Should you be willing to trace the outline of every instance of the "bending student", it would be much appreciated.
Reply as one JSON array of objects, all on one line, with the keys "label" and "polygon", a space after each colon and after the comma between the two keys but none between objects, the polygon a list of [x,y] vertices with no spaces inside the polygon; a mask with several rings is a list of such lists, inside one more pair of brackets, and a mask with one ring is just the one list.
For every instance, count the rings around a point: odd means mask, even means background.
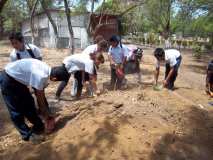
[{"label": "bending student", "polygon": [[175,49],[169,49],[165,50],[161,48],[156,48],[155,52],[154,50],[154,55],[157,61],[156,66],[155,79],[155,83],[157,86],[158,80],[160,69],[160,64],[161,62],[165,63],[165,69],[166,67],[165,74],[165,78],[163,84],[167,89],[173,90],[174,88],[174,83],[176,79],[178,74],[178,70],[180,66],[182,59],[182,57],[179,51]]},{"label": "bending student", "polygon": [[[57,68],[52,69],[45,63],[39,60],[33,59],[23,59],[13,62],[9,63],[5,68],[1,76],[2,76],[1,85],[1,89],[2,95],[8,110],[10,114],[11,119],[17,129],[21,135],[23,140],[28,141],[30,140],[34,143],[41,142],[39,141],[43,138],[39,135],[45,130],[44,124],[38,114],[35,105],[34,100],[28,88],[29,85],[35,90],[35,94],[40,111],[43,118],[46,124],[49,122],[54,122],[54,117],[51,115],[45,95],[45,87],[47,87],[49,78],[53,81],[62,80],[66,78],[65,74],[60,75],[56,74]],[[25,117],[30,123],[34,124],[31,129],[25,122]],[[53,129],[53,125],[51,129]]]},{"label": "bending student", "polygon": [[[95,68],[99,66],[102,63],[104,63],[104,58],[102,54],[99,54],[94,57],[91,59],[90,55],[84,54],[75,54],[65,58],[63,62],[62,66],[60,66],[59,72],[61,71],[66,72],[70,76],[66,78],[68,79],[63,80],[58,87],[56,94],[56,98],[59,99],[61,94],[63,90],[66,86],[69,80],[71,74],[74,74],[74,77],[77,81],[77,92],[76,96],[78,99],[81,95],[83,85],[86,80],[91,82],[92,86],[96,93],[97,89],[96,82],[96,72],[95,74],[96,69]],[[88,73],[88,76],[86,76],[85,75],[85,73]],[[86,77],[87,77],[89,78],[87,79]]]}]

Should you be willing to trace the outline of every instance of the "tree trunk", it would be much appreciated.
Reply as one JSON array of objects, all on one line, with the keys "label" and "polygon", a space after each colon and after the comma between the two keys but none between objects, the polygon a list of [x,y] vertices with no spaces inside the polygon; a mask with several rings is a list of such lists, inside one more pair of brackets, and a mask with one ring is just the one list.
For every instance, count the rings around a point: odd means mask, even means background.
[{"label": "tree trunk", "polygon": [[36,8],[37,5],[39,0],[36,0],[33,6],[33,8],[31,13],[30,22],[31,28],[32,40],[32,44],[36,43],[35,42],[35,38],[34,29],[34,15]]},{"label": "tree trunk", "polygon": [[103,14],[104,11],[104,8],[105,0],[103,0],[102,5],[101,11],[100,13],[99,26],[102,22],[104,12]]},{"label": "tree trunk", "polygon": [[171,12],[171,4],[172,4],[171,0],[170,0],[168,5],[167,12],[168,16],[167,14],[167,19],[165,28],[164,33],[165,31],[165,39],[168,39],[170,35],[170,26]]},{"label": "tree trunk", "polygon": [[0,0],[0,14],[2,10],[7,1],[8,0]]},{"label": "tree trunk", "polygon": [[74,54],[74,35],[71,22],[70,11],[67,0],[64,0],[65,11],[66,13],[67,20],[68,26],[70,37],[70,53],[73,54]]},{"label": "tree trunk", "polygon": [[54,47],[57,47],[58,37],[58,32],[56,24],[52,18],[50,13],[49,12],[48,7],[46,5],[44,0],[40,0],[41,5],[50,22],[53,28],[55,36],[55,40],[56,46]]},{"label": "tree trunk", "polygon": [[131,6],[119,14],[120,17],[124,16],[126,14],[137,7],[141,6],[147,1],[144,0],[142,1],[140,1],[134,5]]},{"label": "tree trunk", "polygon": [[30,14],[33,9],[33,5],[31,1],[30,0],[26,0],[28,9],[28,11]]},{"label": "tree trunk", "polygon": [[0,14],[0,39],[2,39],[4,34],[4,29],[3,25],[4,21],[3,22],[3,18]]},{"label": "tree trunk", "polygon": [[91,20],[94,9],[94,6],[95,0],[92,0],[91,9],[91,11],[89,15],[89,21],[87,27],[87,33],[90,37],[92,35],[91,24]]}]

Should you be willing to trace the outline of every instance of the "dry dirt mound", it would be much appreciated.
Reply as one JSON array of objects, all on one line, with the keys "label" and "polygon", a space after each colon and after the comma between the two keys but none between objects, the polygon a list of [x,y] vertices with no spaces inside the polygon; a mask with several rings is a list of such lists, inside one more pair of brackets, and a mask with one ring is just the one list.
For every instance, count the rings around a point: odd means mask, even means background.
[{"label": "dry dirt mound", "polygon": [[[5,160],[21,159],[24,160],[47,160],[45,159],[56,160],[62,159],[65,160],[104,160],[108,159],[115,160],[186,160],[190,159],[195,160],[213,160],[213,108],[207,105],[209,99],[199,89],[201,85],[197,87],[201,80],[200,73],[193,72],[185,66],[191,61],[183,64],[181,70],[184,74],[180,75],[177,81],[177,85],[178,89],[174,92],[170,92],[166,90],[158,91],[153,91],[151,83],[153,70],[153,58],[149,50],[144,52],[145,58],[142,66],[143,80],[143,84],[137,84],[134,75],[127,76],[128,82],[128,88],[123,91],[110,91],[106,90],[109,79],[109,70],[107,62],[99,72],[99,85],[104,91],[99,97],[93,98],[84,98],[79,101],[73,101],[70,96],[69,90],[70,86],[67,87],[60,102],[56,102],[53,97],[57,84],[51,83],[46,92],[51,108],[56,111],[59,115],[57,119],[57,126],[54,133],[46,136],[46,141],[38,145],[32,145],[21,141],[16,131],[11,124],[5,110],[1,108],[0,113],[0,159]],[[45,60],[52,65],[60,64],[65,54],[63,51],[48,50],[44,49]],[[185,79],[184,75],[193,75],[193,79]],[[188,57],[184,56],[185,62]],[[199,77],[197,82],[196,77]]]}]

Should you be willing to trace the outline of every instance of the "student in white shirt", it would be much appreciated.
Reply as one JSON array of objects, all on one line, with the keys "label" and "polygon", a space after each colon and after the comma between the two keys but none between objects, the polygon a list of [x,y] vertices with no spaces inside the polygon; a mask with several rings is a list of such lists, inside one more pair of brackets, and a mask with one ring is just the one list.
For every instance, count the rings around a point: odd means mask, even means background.
[{"label": "student in white shirt", "polygon": [[[54,118],[51,114],[49,108],[48,103],[45,96],[45,91],[44,91],[48,84],[48,80],[56,81],[63,80],[67,78],[66,72],[61,72],[58,75],[57,67],[51,69],[47,64],[39,60],[35,59],[23,59],[7,64],[1,76],[1,90],[3,98],[10,114],[11,119],[17,129],[21,135],[23,140],[27,141],[31,140],[34,144],[38,142],[43,138],[38,135],[43,132],[45,127],[41,119],[38,115],[35,105],[34,100],[28,88],[28,86],[32,87],[35,91],[35,95],[37,100],[38,107],[45,122],[47,131],[52,131],[54,127]],[[31,129],[25,122],[25,117],[30,123],[34,124]]]},{"label": "student in white shirt", "polygon": [[[108,45],[107,41],[104,40],[102,36],[98,36],[94,39],[96,40],[94,41],[98,43],[89,46],[85,49],[83,49],[85,50],[81,53],[84,54],[90,55],[91,59],[94,59],[97,54],[101,54],[107,50],[108,49]],[[91,84],[90,85],[88,81],[85,81],[86,85],[87,83],[86,87],[87,93],[91,95],[93,94],[92,91],[93,90]],[[95,68],[95,74],[97,80],[97,72]],[[87,74],[86,72],[85,77],[88,77],[88,73]]]},{"label": "student in white shirt", "polygon": [[100,35],[96,37],[94,42],[96,43],[93,44],[88,46],[84,49],[82,53],[85,54],[91,55],[94,54],[101,53],[107,50],[108,45],[107,41],[104,40],[103,36],[100,36]]},{"label": "student in white shirt", "polygon": [[13,50],[10,55],[10,59],[12,62],[18,60],[26,58],[34,58],[40,60],[42,60],[42,56],[41,51],[38,47],[32,44],[25,44],[23,35],[19,32],[13,32],[15,33],[11,33],[11,35],[9,37],[10,42],[14,49]]},{"label": "student in white shirt", "polygon": [[119,89],[121,88],[122,80],[123,82],[124,76],[123,67],[126,61],[127,56],[129,51],[127,47],[124,45],[120,43],[120,38],[117,36],[115,35],[110,38],[110,47],[108,52],[109,62],[110,60],[111,76],[111,87]]},{"label": "student in white shirt", "polygon": [[163,83],[165,87],[171,90],[175,89],[174,88],[174,83],[178,74],[178,70],[180,66],[182,59],[182,57],[179,51],[175,49],[169,49],[165,50],[161,48],[156,48],[155,52],[154,50],[154,55],[156,59],[156,64],[155,81],[156,86],[158,82],[158,80],[160,69],[160,62],[164,62],[165,64],[165,69],[166,67],[165,74],[165,79]]},{"label": "student in white shirt", "polygon": [[[104,63],[104,58],[102,54],[100,54],[96,55],[94,59],[91,59],[90,55],[80,53],[82,54],[75,54],[65,58],[61,67],[61,71],[62,70],[66,71],[69,75],[70,76],[66,78],[68,79],[63,80],[58,87],[56,94],[56,98],[59,99],[61,94],[63,90],[66,86],[69,80],[71,74],[74,74],[74,78],[76,79],[78,84],[77,87],[77,92],[76,97],[78,98],[81,96],[82,88],[84,84],[85,80],[88,81],[90,81],[96,93],[97,89],[96,82],[96,75],[95,71],[97,70],[94,68],[99,66],[99,64]],[[88,79],[85,79],[85,73],[88,73]]]}]

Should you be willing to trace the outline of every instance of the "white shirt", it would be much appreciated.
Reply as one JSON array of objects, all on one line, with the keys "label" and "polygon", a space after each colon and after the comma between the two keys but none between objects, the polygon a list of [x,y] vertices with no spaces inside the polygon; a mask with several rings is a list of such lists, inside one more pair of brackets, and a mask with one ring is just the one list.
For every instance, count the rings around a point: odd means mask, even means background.
[{"label": "white shirt", "polygon": [[136,51],[137,47],[138,46],[132,45],[128,45],[127,47],[128,51],[127,56],[127,60],[130,60],[134,55],[134,53],[133,53],[135,49]]},{"label": "white shirt", "polygon": [[[165,51],[165,59],[166,63],[170,65],[170,67],[172,67],[176,65],[177,61],[176,59],[181,55],[179,51],[175,49],[168,49],[166,50]],[[160,67],[160,63],[157,59],[156,66],[156,68],[159,68]]]},{"label": "white shirt", "polygon": [[20,54],[20,58],[22,59],[27,58],[32,58],[30,54],[27,50],[27,49],[31,49],[35,57],[35,58],[39,58],[42,57],[41,50],[36,46],[32,44],[27,44],[29,45],[25,45],[25,49],[24,51],[20,51],[15,49],[14,48],[10,55],[10,58],[11,62],[18,60],[17,55],[18,52]]},{"label": "white shirt", "polygon": [[128,56],[128,52],[129,52],[128,48],[124,45],[122,43],[122,49],[119,43],[116,47],[114,47],[110,46],[109,50],[108,55],[111,55],[114,62],[118,64],[123,62],[123,58]]},{"label": "white shirt", "polygon": [[47,86],[50,73],[51,69],[47,64],[39,60],[35,59],[23,59],[7,64],[5,68],[5,72],[10,76],[19,82],[25,85],[30,86],[38,90],[42,90]]},{"label": "white shirt", "polygon": [[82,54],[86,54],[91,55],[92,54],[96,54],[98,48],[97,44],[92,44],[94,45],[91,45],[87,47],[83,50]]},{"label": "white shirt", "polygon": [[64,64],[66,68],[69,73],[72,73],[76,71],[84,71],[90,74],[94,74],[94,62],[90,57],[90,55],[81,53],[82,54],[75,54],[65,58],[63,62],[63,64]]}]

